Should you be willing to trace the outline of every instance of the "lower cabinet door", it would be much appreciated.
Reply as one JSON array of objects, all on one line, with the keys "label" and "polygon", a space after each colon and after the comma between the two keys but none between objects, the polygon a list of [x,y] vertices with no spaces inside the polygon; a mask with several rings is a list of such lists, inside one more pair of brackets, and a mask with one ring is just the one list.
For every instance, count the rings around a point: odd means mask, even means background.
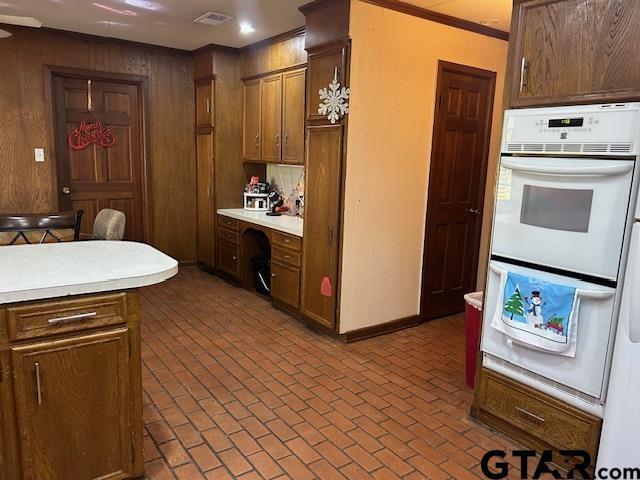
[{"label": "lower cabinet door", "polygon": [[295,308],[299,307],[300,272],[299,269],[271,262],[271,297]]},{"label": "lower cabinet door", "polygon": [[239,258],[240,254],[238,245],[229,241],[219,237],[218,248],[218,269],[240,280],[240,263]]},{"label": "lower cabinet door", "polygon": [[135,453],[132,429],[132,394],[129,365],[128,329],[121,329],[64,340],[50,341],[11,349],[15,380],[15,395],[18,429],[18,439],[22,462],[23,478],[27,480],[116,479],[131,479]]}]

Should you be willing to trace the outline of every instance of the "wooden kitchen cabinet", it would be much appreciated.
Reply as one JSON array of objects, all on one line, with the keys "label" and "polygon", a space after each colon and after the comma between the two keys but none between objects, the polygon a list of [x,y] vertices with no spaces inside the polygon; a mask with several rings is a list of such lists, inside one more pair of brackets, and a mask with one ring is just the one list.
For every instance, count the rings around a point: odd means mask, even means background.
[{"label": "wooden kitchen cabinet", "polygon": [[197,155],[196,157],[197,163],[197,260],[202,266],[210,268],[214,267],[214,240],[215,236],[214,191],[214,139],[213,132],[197,133],[196,143]]},{"label": "wooden kitchen cabinet", "polygon": [[285,264],[277,263],[272,260],[271,267],[271,296],[275,299],[297,309],[299,305],[300,273],[299,269]]},{"label": "wooden kitchen cabinet", "polygon": [[205,127],[214,127],[214,94],[215,84],[212,79],[205,79],[196,82],[196,127],[200,128]]},{"label": "wooden kitchen cabinet", "polygon": [[218,269],[223,272],[229,275],[236,280],[240,280],[240,246],[233,242],[219,237],[218,242]]},{"label": "wooden kitchen cabinet", "polygon": [[306,69],[297,69],[244,82],[243,158],[247,161],[270,163],[304,164],[305,112],[305,101]]},{"label": "wooden kitchen cabinet", "polygon": [[[343,126],[339,124],[334,126],[315,126],[307,128],[307,156],[306,177],[314,180],[305,187],[305,211],[303,245],[301,300],[300,312],[314,322],[331,329],[335,328],[336,322],[340,212],[341,212],[341,183]],[[331,293],[325,296],[321,291],[322,282],[331,284]]]},{"label": "wooden kitchen cabinet", "polygon": [[288,164],[304,164],[305,113],[305,104],[306,70],[302,69],[283,74],[283,90],[282,97],[283,101],[282,114],[282,130],[283,134],[282,145],[282,162]]},{"label": "wooden kitchen cabinet", "polygon": [[245,81],[243,85],[243,159],[251,161],[259,161],[261,158],[261,132],[260,128],[261,122],[261,82],[259,78],[254,80]]},{"label": "wooden kitchen cabinet", "polygon": [[[133,479],[143,476],[142,435],[142,398],[138,296],[133,290],[128,292],[79,296],[68,299],[18,303],[0,308],[0,333],[2,372],[0,379],[0,435],[3,478],[28,480],[97,479]],[[35,333],[18,336],[7,334],[7,330]]]},{"label": "wooden kitchen cabinet", "polygon": [[274,75],[261,79],[261,88],[261,159],[265,162],[278,163],[281,161],[282,125],[282,75]]},{"label": "wooden kitchen cabinet", "polygon": [[512,25],[508,71],[510,75],[510,107],[518,107],[581,103],[601,103],[636,100],[640,99],[640,64],[635,61],[636,52],[640,49],[640,29],[634,27],[640,23],[640,2],[612,0],[533,0],[522,2],[514,8]]}]

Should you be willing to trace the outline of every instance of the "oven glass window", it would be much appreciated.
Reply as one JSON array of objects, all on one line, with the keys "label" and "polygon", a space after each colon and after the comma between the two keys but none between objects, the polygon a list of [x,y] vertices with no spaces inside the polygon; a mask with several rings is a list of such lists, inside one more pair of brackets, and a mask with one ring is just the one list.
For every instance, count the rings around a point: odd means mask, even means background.
[{"label": "oven glass window", "polygon": [[528,185],[524,185],[520,219],[521,223],[549,229],[576,232],[588,232],[592,204],[593,190],[584,190],[551,188]]}]

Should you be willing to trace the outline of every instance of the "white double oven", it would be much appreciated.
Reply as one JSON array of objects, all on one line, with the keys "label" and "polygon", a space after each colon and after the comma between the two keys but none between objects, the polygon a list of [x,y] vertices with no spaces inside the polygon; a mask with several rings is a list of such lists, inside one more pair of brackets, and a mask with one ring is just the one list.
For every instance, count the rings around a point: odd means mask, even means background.
[{"label": "white double oven", "polygon": [[[637,194],[637,158],[640,151],[640,103],[615,104],[511,110],[505,114],[490,263],[485,299],[482,343],[483,365],[531,386],[601,417],[604,403],[622,279]],[[582,296],[578,313],[575,357],[560,356],[513,341],[505,334],[490,325],[496,311],[501,308],[504,272],[512,272],[552,283],[576,288]]]}]

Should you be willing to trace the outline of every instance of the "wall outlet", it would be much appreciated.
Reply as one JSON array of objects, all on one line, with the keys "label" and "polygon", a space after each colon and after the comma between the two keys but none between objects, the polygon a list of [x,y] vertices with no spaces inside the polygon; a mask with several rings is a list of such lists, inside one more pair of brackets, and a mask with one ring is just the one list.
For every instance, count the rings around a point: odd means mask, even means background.
[{"label": "wall outlet", "polygon": [[38,162],[44,162],[45,160],[44,149],[42,148],[35,148],[34,151],[35,161]]}]

